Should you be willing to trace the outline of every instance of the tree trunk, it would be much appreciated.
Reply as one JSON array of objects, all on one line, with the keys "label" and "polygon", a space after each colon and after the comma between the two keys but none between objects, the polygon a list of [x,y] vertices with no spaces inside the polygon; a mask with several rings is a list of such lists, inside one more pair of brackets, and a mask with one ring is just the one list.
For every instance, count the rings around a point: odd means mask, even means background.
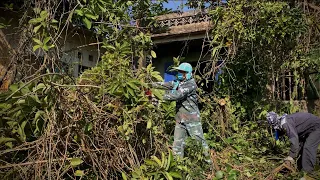
[{"label": "tree trunk", "polygon": [[13,81],[15,77],[16,73],[16,63],[14,58],[16,53],[16,52],[11,46],[6,39],[5,35],[1,29],[0,30],[0,92],[3,91],[7,91],[9,87]]}]

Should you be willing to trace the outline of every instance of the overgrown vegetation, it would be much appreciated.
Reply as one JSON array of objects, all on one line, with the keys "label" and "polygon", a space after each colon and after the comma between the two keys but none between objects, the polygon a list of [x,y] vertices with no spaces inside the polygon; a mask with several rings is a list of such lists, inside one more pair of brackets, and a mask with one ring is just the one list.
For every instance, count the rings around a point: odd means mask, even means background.
[{"label": "overgrown vegetation", "polygon": [[[174,158],[170,149],[174,124],[175,104],[161,101],[162,91],[152,90],[153,94],[160,100],[160,104],[153,104],[145,94],[150,82],[163,81],[159,73],[147,61],[158,56],[152,49],[153,45],[150,34],[157,27],[154,16],[169,12],[163,8],[163,0],[156,3],[149,0],[129,1],[96,0],[64,1],[49,0],[45,1],[33,0],[23,1],[9,0],[0,3],[3,10],[14,14],[14,17],[4,17],[5,21],[1,22],[0,47],[7,47],[7,63],[2,63],[0,69],[5,69],[5,73],[1,73],[1,86],[5,87],[11,84],[8,90],[0,94],[0,174],[3,179],[74,179],[78,177],[87,179],[265,179],[279,163],[288,150],[288,142],[275,141],[271,131],[264,123],[266,111],[273,110],[280,112],[292,113],[301,109],[294,104],[294,100],[304,100],[306,87],[317,95],[317,91],[312,82],[306,83],[313,73],[319,71],[319,2],[313,2],[287,1],[247,0],[229,0],[226,7],[217,7],[209,10],[213,26],[209,34],[211,59],[206,68],[208,74],[199,79],[208,79],[216,73],[218,60],[223,59],[222,68],[224,72],[220,77],[219,83],[214,83],[214,92],[206,97],[199,88],[199,95],[202,105],[201,116],[206,138],[211,149],[212,169],[203,161],[201,147],[193,139],[188,140],[186,151],[187,157],[180,159]],[[63,69],[62,55],[68,54],[64,48],[67,44],[67,38],[81,31],[92,34],[96,41],[88,44],[97,50],[102,59],[94,67],[85,71],[77,79]],[[292,95],[286,98],[278,93],[276,89],[282,76],[290,72],[293,77]],[[7,32],[11,25],[10,19],[20,19],[17,25],[18,47],[12,47],[8,44],[3,32]],[[290,174],[278,174],[278,179],[293,179],[299,176],[297,172]],[[187,1],[190,7],[201,7],[206,0],[197,4],[193,1]],[[139,19],[139,27],[132,23],[132,19]],[[290,103],[282,104],[282,99],[286,99]],[[175,64],[180,60],[175,57]]]}]

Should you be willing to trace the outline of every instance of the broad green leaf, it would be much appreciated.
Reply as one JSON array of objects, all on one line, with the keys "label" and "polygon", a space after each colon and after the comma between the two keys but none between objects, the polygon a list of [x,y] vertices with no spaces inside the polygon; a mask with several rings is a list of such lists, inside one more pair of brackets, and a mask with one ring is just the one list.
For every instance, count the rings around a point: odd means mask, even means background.
[{"label": "broad green leaf", "polygon": [[222,171],[217,171],[215,174],[216,178],[220,179],[224,178],[222,177],[224,176]]},{"label": "broad green leaf", "polygon": [[146,67],[148,68],[146,68],[149,73],[152,69],[153,68],[151,63]]},{"label": "broad green leaf", "polygon": [[33,38],[33,41],[38,44],[41,45],[43,44],[39,39]]},{"label": "broad green leaf", "polygon": [[158,165],[155,161],[146,159],[145,162],[146,165],[153,166],[157,167]]},{"label": "broad green leaf", "polygon": [[159,90],[155,89],[151,89],[152,93],[152,95],[153,93],[155,97],[161,100],[162,100],[163,97],[162,96]]},{"label": "broad green leaf", "polygon": [[86,131],[89,132],[93,129],[93,126],[91,122],[87,124],[86,127]]},{"label": "broad green leaf", "polygon": [[53,44],[52,44],[47,47],[50,49],[54,47],[56,46]]},{"label": "broad green leaf", "polygon": [[167,172],[165,172],[165,177],[166,175],[167,180],[173,180],[173,177]]},{"label": "broad green leaf", "polygon": [[36,115],[35,113],[34,121],[32,122],[34,122],[39,119],[39,118],[43,113],[44,115],[44,111],[38,110],[40,111],[37,111]]},{"label": "broad green leaf", "polygon": [[35,34],[36,32],[37,34],[38,30],[43,26],[41,24],[39,25],[33,28],[35,29],[33,30]]},{"label": "broad green leaf", "polygon": [[58,21],[54,19],[52,19],[51,23],[58,23]]},{"label": "broad green leaf", "polygon": [[[127,93],[123,93],[124,96],[128,99],[129,99],[129,94]],[[118,92],[118,96],[119,95],[122,93]],[[117,93],[114,94],[117,95]]]},{"label": "broad green leaf", "polygon": [[88,29],[91,29],[92,25],[91,21],[90,20],[89,21],[86,17],[82,19],[83,22]]},{"label": "broad green leaf", "polygon": [[41,47],[41,45],[37,45],[33,46],[33,51],[35,51]]},{"label": "broad green leaf", "polygon": [[0,109],[1,111],[9,109],[12,107],[12,104],[2,103],[0,105]]},{"label": "broad green leaf", "polygon": [[4,143],[16,141],[16,139],[12,138],[4,137],[0,137],[0,144],[3,144]]},{"label": "broad green leaf", "polygon": [[230,174],[227,179],[228,180],[237,180],[237,175],[235,174]]},{"label": "broad green leaf", "polygon": [[123,180],[127,180],[127,177],[125,173],[123,172],[122,171],[122,176]]},{"label": "broad green leaf", "polygon": [[[8,142],[4,144],[9,148],[12,149],[13,145],[13,143],[12,142]],[[1,143],[0,142],[0,144],[1,144]]]},{"label": "broad green leaf", "polygon": [[39,99],[37,95],[31,95],[28,97],[30,97],[36,102],[40,104],[42,103]]},{"label": "broad green leaf", "polygon": [[131,6],[132,5],[132,1],[127,1],[127,6]]},{"label": "broad green leaf", "polygon": [[48,16],[48,12],[44,10],[44,11],[41,12],[40,15],[41,18],[44,19]]},{"label": "broad green leaf", "polygon": [[74,175],[79,177],[84,175],[84,171],[80,170],[76,170],[76,173],[75,171]]},{"label": "broad green leaf", "polygon": [[158,81],[163,81],[163,78],[161,76],[159,72],[153,71],[155,72],[151,72],[152,79],[153,78],[154,78]]},{"label": "broad green leaf", "polygon": [[50,41],[51,37],[46,37],[43,42],[43,44],[46,44]]},{"label": "broad green leaf", "polygon": [[177,172],[172,172],[174,171],[168,173],[172,176],[172,177],[182,179],[181,173]]},{"label": "broad green leaf", "polygon": [[135,96],[135,94],[133,90],[134,89],[132,89],[129,87],[127,87],[127,89],[130,95],[133,97]]},{"label": "broad green leaf", "polygon": [[40,18],[36,18],[32,19],[28,22],[31,24],[36,24],[41,22],[43,20]]},{"label": "broad green leaf", "polygon": [[13,116],[13,113],[14,115],[17,111],[21,110],[21,107],[15,107],[14,109],[10,109],[7,113],[9,115]]},{"label": "broad green leaf", "polygon": [[75,10],[76,14],[78,14],[79,16],[83,16],[84,14],[82,10],[78,9]]},{"label": "broad green leaf", "polygon": [[48,51],[49,49],[49,48],[45,43],[42,48],[44,49],[42,50]]},{"label": "broad green leaf", "polygon": [[139,90],[139,88],[132,82],[127,82],[127,83],[131,88],[135,90]]},{"label": "broad green leaf", "polygon": [[77,166],[83,163],[83,160],[80,158],[73,158],[70,160],[70,164],[73,166]]},{"label": "broad green leaf", "polygon": [[188,171],[188,168],[185,166],[178,165],[177,168],[184,171]]},{"label": "broad green leaf", "polygon": [[158,165],[161,166],[161,162],[160,159],[155,156],[151,156],[152,159],[156,162],[157,162]]},{"label": "broad green leaf", "polygon": [[17,84],[13,84],[9,86],[9,89],[13,92],[17,91],[19,87],[19,85]]},{"label": "broad green leaf", "polygon": [[97,20],[99,17],[99,15],[94,15],[90,13],[86,13],[85,16],[90,19]]},{"label": "broad green leaf", "polygon": [[100,10],[104,13],[108,10],[102,6],[98,3],[99,4],[97,4]]},{"label": "broad green leaf", "polygon": [[21,122],[23,123],[18,127],[17,132],[19,135],[20,140],[23,142],[27,141],[26,140],[26,135],[24,131],[25,126],[27,122],[28,121],[23,121],[25,122]]},{"label": "broad green leaf", "polygon": [[15,127],[13,126],[15,126],[19,123],[15,121],[7,121],[7,123],[11,129]]},{"label": "broad green leaf", "polygon": [[46,85],[44,83],[40,83],[36,86],[35,91],[46,88]]},{"label": "broad green leaf", "polygon": [[[173,156],[172,151],[169,150],[168,158],[167,162],[168,161],[167,165],[166,170],[169,170],[170,166],[173,166],[171,165],[173,160]],[[174,176],[173,175],[173,177],[174,177]]]},{"label": "broad green leaf", "polygon": [[147,129],[150,129],[152,125],[152,120],[150,118],[147,123]]},{"label": "broad green leaf", "polygon": [[21,125],[22,128],[24,129],[28,121],[23,121]]},{"label": "broad green leaf", "polygon": [[151,51],[151,55],[154,59],[155,58],[157,57],[155,52],[152,50]]},{"label": "broad green leaf", "polygon": [[39,119],[37,121],[36,119],[35,125],[36,129],[34,130],[34,134],[41,131],[43,128],[45,122],[43,121],[45,120]]},{"label": "broad green leaf", "polygon": [[12,115],[14,116],[12,117],[17,118],[21,115],[22,111],[20,110],[19,110]]},{"label": "broad green leaf", "polygon": [[107,49],[116,50],[116,48],[114,46],[110,45],[105,45],[107,46],[102,46]]}]

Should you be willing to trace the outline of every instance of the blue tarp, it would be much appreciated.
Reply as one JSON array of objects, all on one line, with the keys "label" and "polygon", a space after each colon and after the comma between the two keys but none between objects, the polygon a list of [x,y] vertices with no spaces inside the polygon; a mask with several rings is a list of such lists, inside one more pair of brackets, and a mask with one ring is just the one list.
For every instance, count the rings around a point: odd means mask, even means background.
[{"label": "blue tarp", "polygon": [[173,65],[173,62],[166,62],[164,68],[164,73],[165,71],[164,76],[164,81],[167,82],[172,81],[176,79],[176,74],[175,72],[171,72],[167,71],[169,66]]}]

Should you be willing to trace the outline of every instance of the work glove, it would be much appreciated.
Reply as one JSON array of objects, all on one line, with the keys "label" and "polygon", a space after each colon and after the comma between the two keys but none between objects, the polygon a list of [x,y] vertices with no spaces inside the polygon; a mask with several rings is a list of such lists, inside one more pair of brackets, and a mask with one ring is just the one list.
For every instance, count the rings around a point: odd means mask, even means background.
[{"label": "work glove", "polygon": [[151,101],[151,104],[155,105],[153,106],[158,106],[159,105],[159,101],[153,94],[150,88],[144,88],[145,95],[148,97],[149,101],[150,103]]},{"label": "work glove", "polygon": [[292,167],[294,167],[295,162],[293,158],[289,156],[285,158],[284,161],[286,164]]}]

